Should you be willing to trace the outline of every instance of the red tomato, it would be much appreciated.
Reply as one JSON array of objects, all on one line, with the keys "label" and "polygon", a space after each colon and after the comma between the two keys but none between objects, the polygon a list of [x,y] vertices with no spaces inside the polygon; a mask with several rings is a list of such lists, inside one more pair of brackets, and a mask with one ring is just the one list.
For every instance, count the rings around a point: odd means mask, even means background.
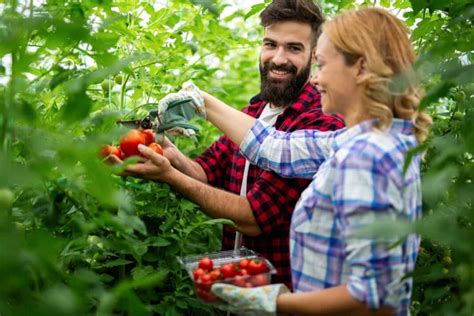
[{"label": "red tomato", "polygon": [[239,269],[239,272],[238,270],[237,275],[244,276],[245,276],[249,275],[248,271],[245,269]]},{"label": "red tomato", "polygon": [[143,134],[145,138],[145,143],[146,145],[150,144],[154,142],[154,134],[152,129],[146,129],[141,131]]},{"label": "red tomato", "polygon": [[114,155],[118,157],[118,158],[122,158],[122,151],[117,146],[107,145],[106,145],[101,148],[100,153],[99,153],[101,158],[105,158],[111,155]]},{"label": "red tomato", "polygon": [[247,259],[242,259],[238,262],[240,263],[238,264],[240,269],[246,269],[248,268],[249,260]]},{"label": "red tomato", "polygon": [[207,257],[204,257],[200,259],[198,263],[198,267],[206,271],[211,271],[213,268],[213,262],[211,258]]},{"label": "red tomato", "polygon": [[196,291],[198,297],[202,299],[203,301],[208,302],[212,302],[217,301],[217,298],[212,292],[204,290],[198,289]]},{"label": "red tomato", "polygon": [[121,147],[117,147],[117,153],[113,155],[115,155],[119,158],[123,160],[124,159],[126,158],[125,154],[124,154],[120,148]]},{"label": "red tomato", "polygon": [[216,269],[212,270],[209,274],[210,276],[213,281],[215,280],[219,280],[221,277],[221,271],[219,269]]},{"label": "red tomato", "polygon": [[200,277],[206,273],[205,270],[204,270],[200,268],[196,268],[193,272],[193,276],[194,280],[198,280]]},{"label": "red tomato", "polygon": [[233,279],[232,283],[237,286],[242,287],[246,287],[246,281],[247,277],[239,275],[238,275]]},{"label": "red tomato", "polygon": [[213,283],[210,275],[208,274],[202,274],[196,282],[196,287],[202,290],[209,291]]},{"label": "red tomato", "polygon": [[139,144],[145,145],[145,138],[144,134],[140,131],[135,129],[133,129],[129,131],[120,139],[120,148],[122,151],[127,157],[137,155],[139,157],[140,153],[137,148]]},{"label": "red tomato", "polygon": [[163,150],[160,144],[158,144],[153,142],[151,143],[147,146],[155,152],[161,155],[163,155]]},{"label": "red tomato", "polygon": [[251,277],[250,281],[255,287],[267,285],[270,283],[266,273],[262,273],[262,274],[255,275]]},{"label": "red tomato", "polygon": [[223,265],[222,265],[220,269],[222,274],[223,279],[231,278],[235,276],[236,275],[235,264],[233,263],[227,263]]},{"label": "red tomato", "polygon": [[262,260],[251,259],[248,265],[247,269],[249,274],[252,275],[256,275],[262,273],[268,272],[268,269],[264,261]]}]

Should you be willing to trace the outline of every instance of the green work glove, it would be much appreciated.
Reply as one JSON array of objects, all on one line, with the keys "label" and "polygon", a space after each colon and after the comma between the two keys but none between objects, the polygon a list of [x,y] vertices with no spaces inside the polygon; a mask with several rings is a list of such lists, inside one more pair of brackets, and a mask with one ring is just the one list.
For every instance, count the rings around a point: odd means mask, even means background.
[{"label": "green work glove", "polygon": [[283,284],[276,284],[251,288],[245,288],[223,283],[215,283],[211,289],[212,293],[224,301],[226,303],[216,306],[220,309],[243,315],[277,315],[276,308],[276,301],[278,296],[283,293],[289,292],[288,288]]},{"label": "green work glove", "polygon": [[198,128],[188,123],[196,114],[206,118],[206,114],[204,100],[199,89],[191,82],[185,82],[181,90],[176,93],[169,94],[159,101],[157,112],[159,123],[157,133],[165,131],[173,135],[193,136]]}]

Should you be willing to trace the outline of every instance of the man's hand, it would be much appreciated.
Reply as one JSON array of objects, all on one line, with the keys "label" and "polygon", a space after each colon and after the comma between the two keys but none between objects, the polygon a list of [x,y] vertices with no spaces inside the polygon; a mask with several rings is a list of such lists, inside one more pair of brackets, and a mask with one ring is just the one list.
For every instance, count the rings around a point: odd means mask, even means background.
[{"label": "man's hand", "polygon": [[[158,181],[165,182],[171,177],[172,172],[176,170],[172,166],[170,162],[166,157],[155,152],[151,149],[143,145],[139,145],[138,149],[145,159],[141,158],[142,162],[132,165],[128,165],[125,169],[121,174],[123,176],[132,176],[140,178]],[[114,164],[118,164],[123,162],[117,157],[112,155],[106,158],[108,159],[106,160]],[[168,150],[164,149],[164,154]],[[171,142],[167,141],[173,146]]]},{"label": "man's hand", "polygon": [[157,130],[158,132],[165,131],[173,135],[194,136],[196,128],[187,122],[197,114],[206,119],[206,113],[204,99],[199,89],[191,82],[187,82],[183,84],[183,88],[178,93],[172,93],[166,96],[158,102],[157,114],[159,119],[160,125]]},{"label": "man's hand", "polygon": [[206,118],[206,114],[205,103],[202,93],[196,85],[190,81],[184,83],[181,90],[176,93],[172,93],[166,96],[158,102],[158,114],[162,114],[169,110],[172,105],[176,103],[184,104],[190,107],[199,115],[204,118]]},{"label": "man's hand", "polygon": [[216,283],[211,288],[212,293],[223,300],[226,304],[219,305],[218,308],[237,313],[243,312],[247,315],[277,315],[276,306],[276,301],[278,296],[283,293],[289,292],[288,288],[283,284],[276,284],[252,288],[244,288],[228,284]]}]

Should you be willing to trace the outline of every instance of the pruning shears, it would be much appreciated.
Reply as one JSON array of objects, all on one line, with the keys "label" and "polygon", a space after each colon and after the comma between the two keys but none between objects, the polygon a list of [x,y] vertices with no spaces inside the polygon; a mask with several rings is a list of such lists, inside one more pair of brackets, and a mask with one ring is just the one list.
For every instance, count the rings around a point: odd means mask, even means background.
[{"label": "pruning shears", "polygon": [[158,127],[161,125],[157,110],[151,110],[148,115],[141,119],[131,120],[118,120],[117,123],[120,124],[133,127],[135,128],[146,129],[152,129],[157,132]]},{"label": "pruning shears", "polygon": [[184,100],[179,100],[170,102],[165,112],[160,114],[158,110],[152,110],[146,116],[141,119],[131,120],[120,120],[116,123],[143,129],[152,129],[156,133],[162,133],[176,127],[187,129],[198,130],[195,126],[188,123],[188,122],[195,114],[195,110],[184,104],[191,102],[191,99],[186,99]]}]

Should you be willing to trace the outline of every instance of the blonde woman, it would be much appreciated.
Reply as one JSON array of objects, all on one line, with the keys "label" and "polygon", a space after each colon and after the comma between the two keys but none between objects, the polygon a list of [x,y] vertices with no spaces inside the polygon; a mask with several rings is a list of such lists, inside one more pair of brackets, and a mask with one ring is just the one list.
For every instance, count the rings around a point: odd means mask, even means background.
[{"label": "blonde woman", "polygon": [[[190,86],[178,93],[193,97],[197,106],[205,106],[208,119],[227,134],[240,148],[241,152],[253,163],[287,177],[305,177],[313,180],[303,193],[293,213],[290,238],[292,276],[294,293],[288,293],[281,284],[249,289],[217,284],[213,286],[213,292],[229,304],[225,307],[234,311],[253,311],[258,315],[279,313],[319,315],[409,314],[413,280],[407,275],[414,270],[419,246],[419,236],[412,234],[399,241],[399,235],[392,238],[370,238],[357,234],[360,228],[376,223],[380,216],[412,222],[421,217],[420,156],[416,154],[404,169],[409,151],[415,148],[424,140],[431,118],[418,110],[421,93],[412,70],[415,58],[405,27],[397,18],[383,9],[367,8],[342,14],[323,25],[323,31],[318,41],[316,55],[318,67],[313,80],[321,94],[323,110],[327,113],[340,113],[344,118],[348,128],[334,132],[322,132],[308,130],[285,133],[277,131],[269,125],[232,109],[208,94]],[[165,173],[172,172],[166,160],[142,148],[144,154]]]}]

